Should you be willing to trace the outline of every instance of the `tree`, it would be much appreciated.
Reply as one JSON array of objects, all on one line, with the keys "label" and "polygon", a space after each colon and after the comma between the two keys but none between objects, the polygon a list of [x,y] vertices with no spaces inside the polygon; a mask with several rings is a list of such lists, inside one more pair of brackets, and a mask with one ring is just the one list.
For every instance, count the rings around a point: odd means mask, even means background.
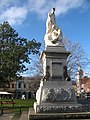
[{"label": "tree", "polygon": [[68,56],[67,61],[68,71],[70,75],[72,80],[75,80],[75,76],[77,75],[78,64],[79,65],[83,68],[85,68],[87,64],[88,66],[90,62],[90,61],[87,57],[87,56],[85,52],[81,46],[78,42],[74,43],[72,41],[68,40],[67,41],[64,37],[63,43],[65,46],[68,52],[69,51],[70,51],[70,55]]},{"label": "tree", "polygon": [[43,76],[43,67],[42,62],[40,58],[40,57],[39,53],[38,55],[36,55],[35,61],[33,58],[32,62],[32,66],[29,67],[29,73],[33,75],[31,76],[37,76],[38,77]]},{"label": "tree", "polygon": [[7,21],[2,24],[0,24],[0,80],[1,84],[0,85],[3,85],[3,87],[7,87],[4,85],[9,85],[10,81],[18,79],[20,77],[20,73],[24,72],[25,71],[29,69],[25,66],[25,63],[29,63],[30,65],[30,54],[38,54],[39,52],[39,51],[41,44],[40,42],[37,43],[35,39],[31,40],[31,41],[24,38],[19,37],[18,33],[11,27]]}]

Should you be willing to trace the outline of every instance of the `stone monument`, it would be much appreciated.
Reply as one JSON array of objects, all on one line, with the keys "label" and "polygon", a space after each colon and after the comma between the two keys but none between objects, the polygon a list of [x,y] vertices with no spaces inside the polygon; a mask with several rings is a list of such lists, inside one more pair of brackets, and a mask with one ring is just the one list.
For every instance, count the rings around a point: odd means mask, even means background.
[{"label": "stone monument", "polygon": [[43,70],[44,76],[42,80],[41,81],[39,89],[37,90],[36,97],[36,102],[34,103],[34,107],[35,113],[52,113],[69,112],[80,112],[81,110],[82,109],[80,104],[77,104],[77,100],[75,94],[75,92],[72,86],[72,83],[68,74],[67,69],[67,57],[69,56],[70,52],[66,51],[66,50],[63,44],[63,39],[62,30],[58,28],[57,24],[56,26],[55,13],[55,8],[53,8],[49,14],[48,12],[48,17],[46,23],[46,33],[44,39],[46,48],[45,49],[42,53],[41,55],[41,59],[43,64]]}]

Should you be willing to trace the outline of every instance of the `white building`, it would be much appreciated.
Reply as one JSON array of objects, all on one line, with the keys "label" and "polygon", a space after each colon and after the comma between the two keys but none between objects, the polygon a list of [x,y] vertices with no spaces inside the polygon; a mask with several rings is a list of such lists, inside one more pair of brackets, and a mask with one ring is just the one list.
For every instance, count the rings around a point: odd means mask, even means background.
[{"label": "white building", "polygon": [[21,99],[23,95],[25,95],[25,99],[28,99],[36,97],[35,96],[35,94],[39,86],[40,82],[40,78],[34,77],[27,77],[22,80],[17,80],[16,85],[16,97],[17,99]]}]

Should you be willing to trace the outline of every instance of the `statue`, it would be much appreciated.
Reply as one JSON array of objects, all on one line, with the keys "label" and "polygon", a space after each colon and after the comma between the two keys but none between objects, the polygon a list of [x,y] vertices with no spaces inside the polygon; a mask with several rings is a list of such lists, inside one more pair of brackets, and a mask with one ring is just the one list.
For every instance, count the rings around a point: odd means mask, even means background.
[{"label": "statue", "polygon": [[49,73],[50,66],[46,66],[46,73],[43,79],[44,80],[46,81],[50,79],[50,71]]},{"label": "statue", "polygon": [[63,77],[64,75],[64,80],[69,81],[71,81],[69,74],[68,76],[67,66],[64,66],[64,70]]},{"label": "statue", "polygon": [[64,45],[62,43],[63,37],[61,29],[58,28],[56,24],[55,15],[55,8],[53,8],[49,14],[48,12],[48,17],[46,23],[46,33],[44,38],[45,42],[45,45],[48,46],[55,46]]}]

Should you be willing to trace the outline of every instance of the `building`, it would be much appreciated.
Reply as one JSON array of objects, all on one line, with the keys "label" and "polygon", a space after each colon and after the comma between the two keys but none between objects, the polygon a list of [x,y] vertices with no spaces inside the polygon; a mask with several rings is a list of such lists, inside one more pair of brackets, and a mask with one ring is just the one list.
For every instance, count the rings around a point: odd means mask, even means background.
[{"label": "building", "polygon": [[80,79],[81,83],[81,92],[89,93],[90,91],[90,78],[84,77],[85,78]]},{"label": "building", "polygon": [[5,97],[1,96],[1,98],[12,98],[21,99],[23,95],[25,95],[25,99],[28,99],[35,98],[35,94],[38,88],[39,88],[41,77],[24,77],[20,80],[10,82],[10,84],[7,88],[3,88],[1,85],[0,90],[0,92],[7,92],[12,93],[12,97],[11,95],[9,96],[10,95],[6,96],[5,94]]},{"label": "building", "polygon": [[78,68],[77,79],[76,83],[77,87],[77,96],[81,97],[85,97],[89,94],[87,93],[90,93],[90,78],[86,77],[84,77],[83,72],[80,66]]},{"label": "building", "polygon": [[16,98],[18,99],[22,99],[22,96],[25,95],[25,99],[28,99],[35,98],[35,94],[39,86],[41,77],[25,77],[21,80],[17,80],[16,83]]},{"label": "building", "polygon": [[12,81],[11,83],[10,81],[10,85],[6,87],[1,86],[0,88],[0,92],[8,92],[12,94],[10,94],[0,95],[0,98],[15,98],[16,88],[16,81]]}]

